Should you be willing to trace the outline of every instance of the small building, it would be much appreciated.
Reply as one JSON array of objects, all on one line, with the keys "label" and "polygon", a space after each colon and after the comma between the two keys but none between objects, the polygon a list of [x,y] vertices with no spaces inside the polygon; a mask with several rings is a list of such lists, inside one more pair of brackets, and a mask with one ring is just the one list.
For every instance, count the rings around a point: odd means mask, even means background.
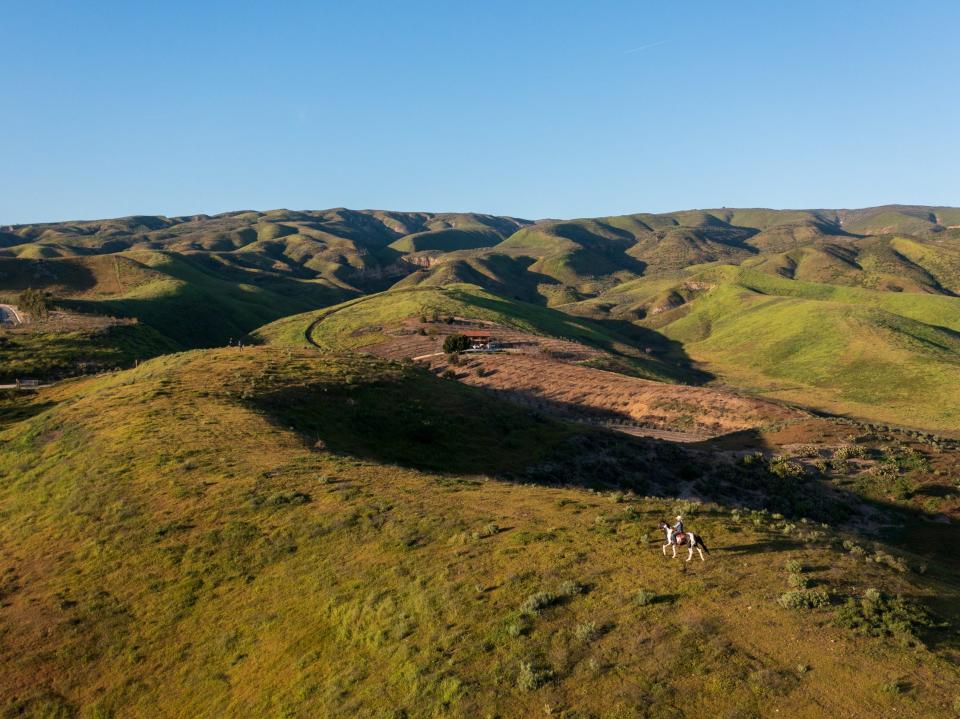
[{"label": "small building", "polygon": [[490,331],[465,331],[461,333],[470,343],[470,349],[479,350],[487,350],[496,349],[498,346],[496,339]]}]

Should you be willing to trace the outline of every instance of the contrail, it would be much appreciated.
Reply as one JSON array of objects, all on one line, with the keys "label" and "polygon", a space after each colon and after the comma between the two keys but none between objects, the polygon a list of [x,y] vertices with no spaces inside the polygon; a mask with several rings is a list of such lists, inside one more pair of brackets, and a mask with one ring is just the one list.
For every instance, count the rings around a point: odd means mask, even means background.
[{"label": "contrail", "polygon": [[668,40],[664,40],[647,44],[631,49],[625,51],[624,54],[629,54],[634,53],[648,49],[665,44]]}]

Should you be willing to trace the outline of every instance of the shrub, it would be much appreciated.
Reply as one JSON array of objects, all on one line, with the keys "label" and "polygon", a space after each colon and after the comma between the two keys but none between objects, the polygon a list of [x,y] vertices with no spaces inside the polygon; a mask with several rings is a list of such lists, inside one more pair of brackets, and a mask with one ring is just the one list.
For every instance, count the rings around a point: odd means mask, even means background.
[{"label": "shrub", "polygon": [[565,597],[571,597],[584,593],[584,586],[573,580],[566,580],[558,587],[558,595]]},{"label": "shrub", "polygon": [[656,594],[646,590],[640,590],[637,594],[635,598],[636,603],[640,606],[646,606],[652,604],[656,598]]},{"label": "shrub", "polygon": [[788,578],[788,585],[794,589],[801,590],[806,589],[809,585],[808,579],[803,574],[797,573],[791,573]]},{"label": "shrub", "polygon": [[785,564],[785,568],[789,573],[794,574],[798,574],[804,572],[803,565],[797,560],[788,560]]},{"label": "shrub", "polygon": [[533,691],[541,686],[552,678],[552,671],[538,667],[532,662],[521,661],[517,681],[518,688],[528,691]]},{"label": "shrub", "polygon": [[453,334],[446,337],[443,344],[443,352],[450,354],[455,354],[463,351],[469,348],[470,344],[469,339],[463,335],[459,334]]},{"label": "shrub", "polygon": [[782,607],[790,609],[810,609],[823,607],[829,605],[829,594],[823,590],[807,590],[795,590],[789,591],[781,595],[777,601]]},{"label": "shrub", "polygon": [[446,369],[440,374],[441,378],[446,379],[456,379],[457,375],[456,371],[450,369]]},{"label": "shrub", "polygon": [[51,301],[51,295],[47,292],[30,288],[24,291],[18,296],[18,306],[31,315],[34,319],[39,320],[47,317]]},{"label": "shrub", "polygon": [[489,523],[473,534],[475,539],[487,538],[495,535],[500,532],[500,527],[495,523]]},{"label": "shrub", "polygon": [[575,628],[574,633],[577,639],[583,642],[591,642],[600,636],[600,630],[594,622],[591,621],[578,624]]},{"label": "shrub", "polygon": [[522,618],[515,620],[508,625],[506,630],[508,635],[513,638],[517,638],[526,635],[530,630],[530,624]]},{"label": "shrub", "polygon": [[538,592],[528,597],[521,605],[520,609],[523,614],[538,614],[544,609],[556,603],[557,599],[556,595],[550,592]]},{"label": "shrub", "polygon": [[742,457],[740,461],[744,466],[748,466],[759,463],[763,461],[764,457],[762,452],[753,452],[755,453],[748,454]]},{"label": "shrub", "polygon": [[920,630],[946,626],[935,621],[922,606],[908,601],[899,596],[891,597],[872,587],[866,590],[860,599],[850,598],[835,613],[835,623],[839,626],[872,636],[896,636],[906,639],[913,639]]},{"label": "shrub", "polygon": [[804,468],[801,464],[789,461],[786,457],[777,456],[772,459],[769,465],[770,472],[781,479],[795,479],[803,476],[804,472]]}]

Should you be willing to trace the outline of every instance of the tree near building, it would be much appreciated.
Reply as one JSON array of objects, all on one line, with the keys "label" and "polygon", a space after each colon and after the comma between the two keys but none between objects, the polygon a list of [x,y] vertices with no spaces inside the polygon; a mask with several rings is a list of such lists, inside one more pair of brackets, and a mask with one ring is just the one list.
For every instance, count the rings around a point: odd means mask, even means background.
[{"label": "tree near building", "polygon": [[469,339],[463,335],[459,334],[453,334],[446,337],[443,344],[443,352],[450,354],[454,354],[462,352],[469,348],[470,344]]}]

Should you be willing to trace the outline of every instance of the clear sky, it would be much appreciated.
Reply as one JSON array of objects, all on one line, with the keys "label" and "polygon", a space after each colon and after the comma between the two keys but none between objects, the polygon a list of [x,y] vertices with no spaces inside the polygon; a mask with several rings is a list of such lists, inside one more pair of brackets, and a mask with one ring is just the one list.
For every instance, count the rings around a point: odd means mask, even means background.
[{"label": "clear sky", "polygon": [[955,0],[753,2],[612,0],[523,2],[501,0],[274,2],[0,0],[0,224],[141,214],[187,214],[244,209],[318,209],[336,207],[488,212],[532,218],[572,217],[717,206],[854,207],[898,202],[960,205],[960,3]]}]

